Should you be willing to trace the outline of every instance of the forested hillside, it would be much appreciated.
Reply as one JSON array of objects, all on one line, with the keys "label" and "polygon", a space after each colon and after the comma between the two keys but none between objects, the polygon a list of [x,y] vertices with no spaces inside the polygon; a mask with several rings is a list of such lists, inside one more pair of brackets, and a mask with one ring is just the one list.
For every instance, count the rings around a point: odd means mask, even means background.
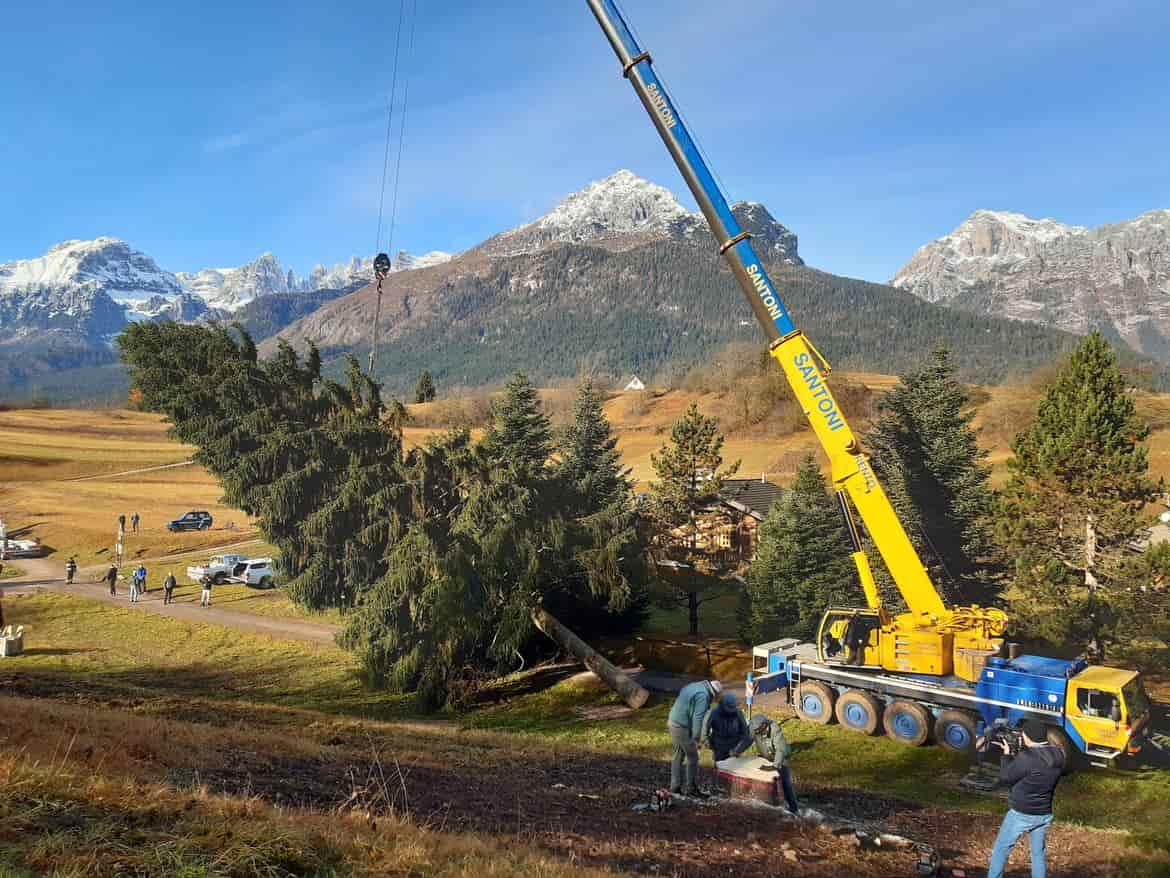
[{"label": "forested hillside", "polygon": [[[430,290],[417,287],[399,298],[387,298],[383,319],[388,335],[379,346],[378,373],[394,393],[405,393],[425,367],[441,385],[478,385],[496,381],[521,368],[543,383],[585,370],[617,378],[633,372],[647,378],[681,370],[708,358],[730,341],[763,341],[762,333],[728,270],[707,248],[665,240],[621,253],[574,244],[494,262],[487,271],[446,277]],[[954,351],[963,380],[996,384],[1049,363],[1072,348],[1075,336],[1030,324],[980,316],[932,305],[891,287],[836,276],[801,266],[773,265],[774,278],[797,321],[836,367],[888,372],[906,370],[924,350],[940,342]],[[364,345],[329,345],[328,334],[316,339],[328,361],[350,350],[368,351]],[[346,315],[350,321],[365,311],[354,308]]]}]

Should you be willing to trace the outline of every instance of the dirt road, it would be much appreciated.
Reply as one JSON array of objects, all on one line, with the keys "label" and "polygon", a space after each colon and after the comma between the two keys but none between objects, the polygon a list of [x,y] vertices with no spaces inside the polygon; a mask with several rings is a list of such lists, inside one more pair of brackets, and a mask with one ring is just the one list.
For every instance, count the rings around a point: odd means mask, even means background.
[{"label": "dirt road", "polygon": [[209,623],[255,634],[266,634],[274,638],[323,643],[332,643],[339,626],[301,620],[261,616],[215,606],[204,608],[190,600],[193,591],[198,595],[197,586],[184,583],[175,592],[182,600],[168,605],[163,603],[163,591],[157,585],[134,604],[130,604],[127,584],[119,580],[117,594],[111,597],[105,582],[93,582],[100,570],[93,567],[80,572],[71,586],[64,581],[63,563],[54,559],[21,559],[15,562],[26,573],[22,577],[4,580],[0,586],[0,594],[34,593],[44,591],[77,595],[150,613],[169,616],[187,621]]}]

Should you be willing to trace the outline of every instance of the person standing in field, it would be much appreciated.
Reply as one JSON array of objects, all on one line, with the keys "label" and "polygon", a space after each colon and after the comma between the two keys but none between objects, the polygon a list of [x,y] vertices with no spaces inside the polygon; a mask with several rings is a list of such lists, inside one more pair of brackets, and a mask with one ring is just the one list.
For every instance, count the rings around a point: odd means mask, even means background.
[{"label": "person standing in field", "polygon": [[1041,720],[1029,719],[1023,724],[1022,733],[1024,747],[1015,758],[1011,758],[1008,742],[1001,740],[997,742],[1004,754],[1000,767],[1000,784],[1010,787],[1009,806],[993,846],[987,874],[988,878],[1002,878],[1011,849],[1022,835],[1028,835],[1031,857],[1031,878],[1046,878],[1046,834],[1053,820],[1053,804],[1054,792],[1065,767],[1065,758],[1062,750],[1048,741],[1046,725]]},{"label": "person standing in field", "polygon": [[211,607],[211,592],[213,581],[209,575],[204,574],[201,580],[202,589],[201,596],[201,607]]},{"label": "person standing in field", "polygon": [[77,570],[77,564],[74,557],[70,557],[66,564],[66,580],[67,584],[72,584]]},{"label": "person standing in field", "polygon": [[672,754],[670,792],[701,798],[710,797],[698,787],[699,749],[705,718],[713,698],[720,697],[723,685],[717,680],[691,682],[682,688],[669,713],[668,728],[672,744]]},{"label": "person standing in field", "polygon": [[139,588],[139,580],[136,571],[131,575],[129,589],[130,602],[135,604],[138,600]]},{"label": "person standing in field", "polygon": [[147,575],[147,570],[144,565],[140,564],[136,570],[135,575],[138,580],[138,586],[140,591],[144,593],[147,591],[146,585]]},{"label": "person standing in field", "polygon": [[164,605],[172,603],[173,593],[176,584],[176,580],[171,571],[169,571],[163,582],[164,594]]},{"label": "person standing in field", "polygon": [[134,534],[138,534],[139,530],[140,517],[138,511],[132,512],[131,519],[130,518],[132,533]]},{"label": "person standing in field", "polygon": [[104,577],[108,584],[109,588],[109,594],[112,596],[116,595],[116,583],[118,575],[118,568],[112,562]]}]

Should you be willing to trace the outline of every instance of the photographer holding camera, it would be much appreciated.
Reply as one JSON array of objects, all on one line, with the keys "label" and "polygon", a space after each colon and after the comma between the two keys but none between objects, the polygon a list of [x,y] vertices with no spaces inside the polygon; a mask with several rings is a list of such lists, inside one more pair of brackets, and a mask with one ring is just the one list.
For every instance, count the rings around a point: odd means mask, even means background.
[{"label": "photographer holding camera", "polygon": [[1053,819],[1053,794],[1065,766],[1064,753],[1060,748],[1048,742],[1046,725],[1038,720],[1027,720],[1022,727],[1022,748],[1013,757],[1011,743],[1003,736],[988,736],[988,742],[999,747],[1004,753],[1000,767],[1000,784],[1010,786],[1009,809],[1003,820],[992,850],[987,878],[1002,878],[1010,851],[1021,835],[1028,833],[1031,853],[1031,878],[1046,878],[1046,833]]}]

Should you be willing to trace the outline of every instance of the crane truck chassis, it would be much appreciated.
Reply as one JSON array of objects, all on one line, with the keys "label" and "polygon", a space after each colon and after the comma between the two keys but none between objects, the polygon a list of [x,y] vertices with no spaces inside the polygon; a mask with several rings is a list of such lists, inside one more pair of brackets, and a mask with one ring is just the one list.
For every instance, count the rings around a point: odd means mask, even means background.
[{"label": "crane truck chassis", "polygon": [[915,747],[931,740],[955,752],[972,753],[978,731],[1038,718],[1047,725],[1049,742],[1063,749],[1070,767],[1082,758],[1099,767],[1111,764],[1119,757],[1139,752],[1150,729],[1150,707],[1138,672],[1090,665],[1083,659],[1066,660],[1032,655],[988,658],[976,683],[953,676],[908,675],[852,666],[842,661],[825,661],[817,645],[785,639],[753,647],[753,671],[748,678],[748,692],[753,696],[782,690],[802,720],[823,725],[836,721],[845,728],[869,736],[883,730],[890,738]]},{"label": "crane truck chassis", "polygon": [[[614,0],[586,0],[622,69],[690,189],[714,236],[718,253],[726,262],[767,337],[771,356],[777,361],[825,453],[852,547],[852,556],[867,607],[827,609],[815,645],[784,641],[755,647],[754,654],[762,672],[757,691],[786,687],[803,719],[826,723],[840,717],[848,728],[874,733],[880,718],[890,737],[914,744],[925,743],[932,731],[942,744],[964,750],[973,742],[977,723],[997,724],[1036,716],[1049,726],[1054,743],[1101,764],[1140,747],[1149,724],[1149,706],[1138,673],[1039,656],[1004,655],[1008,617],[1000,608],[945,605],[829,387],[829,364],[794,322],[751,243],[751,234],[741,229],[684,120]],[[883,605],[853,511],[855,510],[908,609],[896,615]]]}]

